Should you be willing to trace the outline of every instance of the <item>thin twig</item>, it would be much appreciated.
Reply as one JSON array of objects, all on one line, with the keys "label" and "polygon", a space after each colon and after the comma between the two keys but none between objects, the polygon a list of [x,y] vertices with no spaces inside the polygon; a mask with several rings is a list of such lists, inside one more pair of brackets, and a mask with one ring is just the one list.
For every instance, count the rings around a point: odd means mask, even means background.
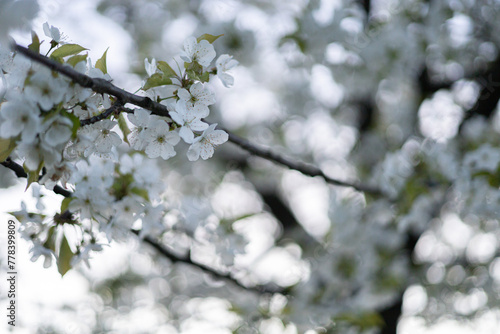
[{"label": "thin twig", "polygon": [[80,126],[84,126],[96,123],[102,120],[107,118],[109,116],[114,112],[119,111],[123,104],[120,100],[117,100],[111,107],[107,109],[103,112],[102,113],[87,119],[81,120],[80,121]]},{"label": "thin twig", "polygon": [[[39,63],[70,78],[76,83],[86,88],[89,88],[98,93],[105,93],[117,97],[123,104],[128,103],[144,108],[159,116],[169,116],[169,112],[166,106],[154,101],[149,98],[136,95],[117,87],[110,82],[100,78],[92,78],[75,70],[69,66],[65,66],[46,57],[32,51],[25,47],[15,44],[13,45],[14,50]],[[229,141],[254,155],[288,167],[309,176],[320,176],[327,182],[334,185],[347,187],[351,187],[357,190],[377,195],[381,194],[380,190],[365,185],[338,180],[327,176],[318,168],[312,165],[290,159],[267,148],[258,146],[225,130],[229,136]]]},{"label": "thin twig", "polygon": [[[260,293],[274,293],[281,292],[283,289],[277,286],[258,285],[250,287],[244,285],[232,277],[229,273],[225,274],[215,270],[212,268],[202,264],[193,261],[190,256],[182,257],[175,254],[166,248],[161,245],[150,236],[146,236],[143,240],[154,248],[160,253],[175,263],[176,262],[186,263],[192,265],[201,269],[207,273],[218,279],[229,281],[242,288],[246,290],[254,291]],[[139,235],[141,231],[130,230],[137,235]]]},{"label": "thin twig", "polygon": [[[161,245],[150,236],[146,236],[143,240],[154,248],[160,253],[175,263],[176,262],[185,263],[191,265],[200,269],[216,278],[230,282],[243,289],[260,293],[271,293],[282,292],[283,289],[274,285],[259,285],[248,287],[244,285],[234,278],[228,273],[222,273],[212,268],[200,263],[194,262],[189,256],[185,257],[178,256],[167,248]],[[0,163],[7,168],[12,169],[18,178],[26,178],[27,175],[22,166],[16,163],[9,158]],[[58,194],[68,197],[72,197],[72,192],[68,191],[61,187],[56,185],[53,191]],[[131,229],[132,233],[139,235],[140,231]],[[69,212],[65,214],[70,214]]]},{"label": "thin twig", "polygon": [[310,164],[299,161],[293,160],[266,147],[259,147],[245,139],[225,130],[229,136],[229,141],[237,145],[251,153],[262,158],[266,159],[285,166],[291,169],[296,170],[304,174],[312,177],[319,176],[323,178],[327,182],[334,185],[347,187],[351,187],[357,190],[373,194],[381,194],[379,190],[371,187],[360,184],[352,183],[331,178],[326,175],[318,168]]}]

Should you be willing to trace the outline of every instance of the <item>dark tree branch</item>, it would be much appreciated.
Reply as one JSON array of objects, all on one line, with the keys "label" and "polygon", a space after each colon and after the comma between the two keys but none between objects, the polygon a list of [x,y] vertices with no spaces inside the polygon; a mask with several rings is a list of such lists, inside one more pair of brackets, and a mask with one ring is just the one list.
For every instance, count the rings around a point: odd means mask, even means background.
[{"label": "dark tree branch", "polygon": [[260,194],[265,203],[273,215],[281,224],[283,230],[281,236],[277,241],[283,240],[288,238],[291,239],[299,245],[305,251],[311,246],[315,246],[319,245],[319,242],[311,236],[295,218],[289,207],[280,197],[275,191],[271,192],[260,192]]},{"label": "dark tree branch", "polygon": [[454,82],[447,81],[445,82],[434,82],[431,78],[427,66],[424,66],[420,72],[417,78],[418,85],[420,92],[423,97],[426,97],[436,92],[441,89],[447,89],[451,88],[451,87]]},{"label": "dark tree branch", "polygon": [[[281,292],[284,290],[277,286],[261,285],[257,285],[252,287],[248,287],[242,284],[231,276],[229,273],[222,273],[213,269],[213,268],[207,266],[193,261],[190,256],[182,257],[175,254],[166,248],[161,245],[151,237],[147,236],[143,240],[154,248],[160,253],[167,258],[173,262],[177,262],[189,264],[198,268],[218,279],[229,281],[234,284],[243,289],[260,293],[274,293]],[[137,235],[139,235],[140,231],[130,230]]]},{"label": "dark tree branch", "polygon": [[[380,315],[383,319],[385,324],[381,329],[380,334],[397,334],[397,326],[402,313],[403,297],[404,292],[403,290],[395,302],[380,311]],[[404,247],[403,252],[411,259],[416,245],[420,236],[411,233],[407,235],[407,240]]]},{"label": "dark tree branch", "polygon": [[372,187],[360,184],[343,181],[331,178],[326,175],[318,168],[310,164],[294,160],[279,154],[266,147],[260,147],[228,131],[229,141],[239,146],[252,154],[271,161],[285,166],[291,169],[296,170],[304,174],[312,177],[317,176],[321,177],[328,183],[339,186],[350,187],[360,191],[377,195],[382,194],[379,190]]},{"label": "dark tree branch", "polygon": [[15,44],[13,47],[15,51],[20,53],[34,61],[43,65],[54,71],[62,74],[70,78],[74,82],[85,88],[89,88],[95,92],[103,94],[108,94],[119,98],[123,104],[130,103],[152,111],[159,116],[170,116],[166,106],[153,101],[149,98],[136,95],[119,88],[108,81],[100,78],[92,78],[75,70],[69,66],[65,66],[42,55],[34,52],[25,47]]},{"label": "dark tree branch", "polygon": [[117,113],[120,112],[123,107],[122,101],[118,100],[111,107],[107,109],[103,112],[102,113],[87,119],[83,120],[80,121],[80,126],[84,126],[96,123],[108,117],[113,113]]},{"label": "dark tree branch", "polygon": [[366,14],[367,20],[369,19],[371,8],[371,0],[358,0],[359,4],[360,3],[364,10]]},{"label": "dark tree branch", "polygon": [[[89,88],[98,93],[105,93],[116,97],[124,104],[129,103],[149,110],[154,114],[161,116],[170,116],[166,106],[153,101],[149,98],[136,95],[117,87],[110,82],[99,78],[92,78],[75,70],[69,66],[62,65],[44,56],[34,52],[25,47],[15,44],[12,48],[30,59],[64,75],[83,87]],[[252,154],[285,166],[298,171],[309,176],[320,176],[327,182],[334,185],[347,187],[351,187],[357,190],[377,195],[381,194],[379,190],[365,185],[343,181],[331,178],[327,176],[317,167],[298,161],[293,160],[275,152],[265,147],[260,147],[251,143],[247,140],[239,137],[226,130],[229,136],[229,141],[239,146]]]},{"label": "dark tree branch", "polygon": [[467,111],[459,127],[459,131],[463,128],[464,124],[475,115],[483,116],[488,119],[493,115],[499,100],[500,100],[500,56],[495,62],[489,72],[486,73],[480,76],[476,79],[477,83],[481,86],[480,94],[473,107]]},{"label": "dark tree branch", "polygon": [[[185,263],[196,267],[218,279],[230,282],[237,286],[247,290],[262,293],[273,293],[282,292],[284,289],[276,285],[259,285],[248,287],[244,285],[234,278],[228,273],[221,273],[203,264],[195,262],[188,256],[186,257],[180,257],[165,247],[161,245],[151,237],[147,236],[142,240],[155,248],[159,252],[173,262]],[[27,175],[22,166],[14,162],[9,158],[0,164],[10,169],[20,178],[26,178]],[[71,197],[73,193],[61,187],[56,185],[54,188],[54,192],[65,197]],[[130,231],[139,236],[140,231],[135,230]],[[63,214],[72,215],[68,210]]]},{"label": "dark tree branch", "polygon": [[[10,157],[4,161],[0,163],[0,164],[9,169],[13,171],[18,178],[27,178],[27,174],[22,166],[12,161]],[[57,185],[53,188],[54,193],[59,194],[65,197],[70,197],[72,193],[69,191]]]}]

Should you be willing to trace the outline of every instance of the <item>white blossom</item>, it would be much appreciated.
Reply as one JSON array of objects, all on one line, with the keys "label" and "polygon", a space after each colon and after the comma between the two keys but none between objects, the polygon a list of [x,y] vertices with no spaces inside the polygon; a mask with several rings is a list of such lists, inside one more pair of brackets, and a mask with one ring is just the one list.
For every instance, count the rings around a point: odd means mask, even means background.
[{"label": "white blossom", "polygon": [[185,102],[187,109],[201,118],[205,117],[209,115],[209,110],[208,106],[215,103],[215,94],[206,88],[201,83],[197,82],[191,86],[189,91],[183,88],[179,89],[177,94],[180,99]]},{"label": "white blossom", "polygon": [[479,148],[472,152],[467,153],[464,158],[464,165],[468,167],[472,172],[483,171],[488,171],[494,173],[497,171],[500,160],[500,149],[492,147],[489,143],[487,143],[480,146]]},{"label": "white blossom", "polygon": [[211,61],[215,58],[216,54],[213,45],[206,40],[202,40],[199,42],[197,42],[196,38],[191,36],[185,40],[184,45],[184,51],[180,54],[181,59],[188,63],[190,63],[194,61],[201,65],[206,67],[210,65]]},{"label": "white blossom", "polygon": [[208,128],[208,124],[201,121],[200,117],[196,115],[193,111],[188,109],[184,101],[178,101],[175,111],[170,112],[170,116],[175,122],[181,126],[179,133],[180,137],[187,143],[192,143],[194,139],[194,135],[193,131],[202,131]]},{"label": "white blossom", "polygon": [[212,157],[214,152],[214,147],[223,143],[228,140],[228,134],[221,130],[215,130],[216,124],[212,124],[204,131],[202,135],[195,138],[187,153],[188,159],[191,161],[196,161],[200,157],[205,160]]},{"label": "white blossom", "polygon": [[174,148],[174,146],[178,143],[180,139],[179,135],[175,132],[170,130],[168,123],[161,121],[156,124],[155,126],[149,127],[145,131],[145,137],[148,143],[145,148],[145,152],[150,158],[154,158],[161,157],[166,160],[176,155]]},{"label": "white blossom", "polygon": [[61,34],[58,28],[57,28],[53,26],[49,26],[48,22],[45,22],[43,25],[44,34],[48,37],[52,39],[54,42],[59,43],[61,40]]},{"label": "white blossom", "polygon": [[145,69],[148,75],[148,77],[150,77],[157,72],[157,67],[156,60],[157,59],[153,58],[150,64],[147,57],[144,61],[145,67]]},{"label": "white blossom", "polygon": [[234,79],[230,74],[226,73],[229,70],[237,66],[238,65],[238,61],[234,60],[232,56],[225,54],[219,57],[216,62],[217,74],[217,75],[225,87],[231,87],[234,83]]},{"label": "white blossom", "polygon": [[44,110],[50,110],[56,104],[62,102],[68,88],[68,84],[62,79],[60,77],[56,78],[53,77],[51,71],[48,70],[38,71],[30,77],[28,84],[25,88],[25,96],[33,102],[39,105]]},{"label": "white blossom", "polygon": [[0,138],[10,138],[21,134],[22,141],[25,143],[29,143],[33,142],[37,134],[41,132],[42,128],[39,108],[29,101],[23,100],[19,97],[18,99],[10,100],[0,105],[0,117],[2,121],[0,125]]}]

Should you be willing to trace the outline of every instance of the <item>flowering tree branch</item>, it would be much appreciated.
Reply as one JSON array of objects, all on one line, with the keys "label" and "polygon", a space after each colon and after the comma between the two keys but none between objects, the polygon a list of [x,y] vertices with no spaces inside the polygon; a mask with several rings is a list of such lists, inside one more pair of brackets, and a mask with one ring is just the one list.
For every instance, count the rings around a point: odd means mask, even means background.
[{"label": "flowering tree branch", "polygon": [[[177,255],[156,241],[151,236],[147,236],[142,240],[146,243],[150,245],[163,255],[173,262],[185,263],[198,268],[218,279],[224,280],[232,283],[237,286],[246,290],[262,293],[273,293],[282,292],[283,289],[275,285],[259,285],[248,287],[244,285],[234,278],[228,273],[222,273],[206,265],[193,261],[189,255],[184,257]],[[27,175],[22,166],[8,158],[0,164],[11,170],[20,178],[27,178]],[[73,193],[57,185],[53,189],[54,193],[59,194],[65,197],[71,197]],[[130,229],[134,234],[139,235],[140,231]],[[65,215],[71,215],[68,211]]]},{"label": "flowering tree branch", "polygon": [[[25,47],[14,44],[13,49],[34,61],[43,65],[70,78],[74,82],[97,93],[104,93],[117,97],[121,105],[128,103],[138,106],[151,111],[154,115],[171,117],[166,106],[154,101],[149,98],[133,94],[115,86],[109,81],[99,78],[92,78],[75,70],[68,66],[64,66],[42,55],[32,51]],[[321,177],[327,182],[334,185],[354,188],[354,189],[376,195],[380,194],[379,190],[372,187],[356,183],[348,182],[332,178],[326,175],[318,168],[309,164],[291,159],[280,154],[268,148],[256,145],[226,130],[229,136],[229,141],[254,155],[274,162],[295,170],[312,177],[317,176]],[[114,110],[106,110],[102,115],[95,116],[105,118]],[[87,120],[83,120],[83,125],[90,124],[96,121],[92,118]]]}]

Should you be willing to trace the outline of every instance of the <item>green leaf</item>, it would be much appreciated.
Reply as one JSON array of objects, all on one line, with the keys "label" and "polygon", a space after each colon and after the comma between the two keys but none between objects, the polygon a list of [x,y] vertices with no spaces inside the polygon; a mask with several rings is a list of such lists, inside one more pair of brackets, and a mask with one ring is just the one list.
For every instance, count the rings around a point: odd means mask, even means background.
[{"label": "green leaf", "polygon": [[85,55],[76,55],[69,58],[66,62],[69,64],[73,67],[77,66],[76,65],[82,61],[86,61],[88,56],[88,54],[83,54]]},{"label": "green leaf", "polygon": [[70,203],[73,199],[72,197],[65,197],[61,203],[61,205],[60,212],[62,213],[69,209],[68,208]]},{"label": "green leaf", "polygon": [[38,181],[39,177],[39,173],[35,171],[28,171],[28,180],[27,185],[25,191],[28,189],[31,184]]},{"label": "green leaf", "polygon": [[143,198],[147,201],[149,201],[149,196],[147,190],[142,188],[137,188],[135,187],[130,189],[130,192]]},{"label": "green leaf", "polygon": [[125,119],[125,117],[123,113],[119,113],[121,114],[118,117],[118,123],[119,127],[122,132],[124,137],[124,141],[128,144],[130,144],[128,140],[128,136],[131,132],[131,130],[129,129]]},{"label": "green leaf", "polygon": [[162,61],[158,61],[157,68],[161,71],[166,75],[170,77],[176,77],[177,75],[176,73],[167,62]]},{"label": "green leaf", "polygon": [[378,313],[372,312],[364,312],[359,314],[349,313],[344,313],[339,315],[335,317],[335,320],[341,322],[346,322],[352,325],[358,327],[362,331],[375,327],[380,327],[384,325],[384,321],[382,317]]},{"label": "green leaf", "polygon": [[61,110],[60,113],[61,115],[70,119],[72,123],[72,138],[76,138],[78,129],[80,128],[80,119],[75,115],[66,111],[67,110]]},{"label": "green leaf", "polygon": [[211,44],[219,38],[225,34],[223,34],[214,36],[214,35],[207,34],[203,34],[203,35],[197,38],[197,40],[198,44],[201,40],[206,40]]},{"label": "green leaf", "polygon": [[46,241],[44,242],[43,247],[51,250],[55,252],[55,241],[56,233],[55,235],[56,227],[57,226],[53,226],[49,228],[49,229]]},{"label": "green leaf", "polygon": [[16,146],[16,143],[15,138],[8,138],[4,139],[0,138],[0,162],[1,162],[5,161]]},{"label": "green leaf", "polygon": [[105,74],[107,74],[107,67],[106,62],[107,52],[109,48],[110,47],[108,47],[100,59],[96,61],[95,68],[99,69]]},{"label": "green leaf", "polygon": [[82,51],[87,50],[89,50],[77,44],[65,44],[60,47],[54,51],[52,53],[49,57],[54,59],[77,54]]},{"label": "green leaf", "polygon": [[142,89],[147,90],[154,87],[172,84],[172,80],[166,75],[161,73],[156,73],[147,79],[147,80],[145,84]]},{"label": "green leaf", "polygon": [[209,72],[205,72],[200,76],[199,77],[200,81],[203,82],[209,82],[210,76]]},{"label": "green leaf", "polygon": [[38,182],[39,178],[40,172],[45,162],[41,161],[36,171],[32,171],[27,169],[26,165],[23,165],[23,167],[27,173],[28,174],[27,181],[28,181],[27,184],[25,191],[26,191],[33,182]]},{"label": "green leaf", "polygon": [[33,30],[32,33],[32,42],[29,46],[28,44],[28,49],[36,53],[39,53],[40,47],[40,41],[37,35]]},{"label": "green leaf", "polygon": [[71,261],[74,255],[65,236],[64,236],[61,242],[57,263],[59,273],[63,276],[71,269]]}]

